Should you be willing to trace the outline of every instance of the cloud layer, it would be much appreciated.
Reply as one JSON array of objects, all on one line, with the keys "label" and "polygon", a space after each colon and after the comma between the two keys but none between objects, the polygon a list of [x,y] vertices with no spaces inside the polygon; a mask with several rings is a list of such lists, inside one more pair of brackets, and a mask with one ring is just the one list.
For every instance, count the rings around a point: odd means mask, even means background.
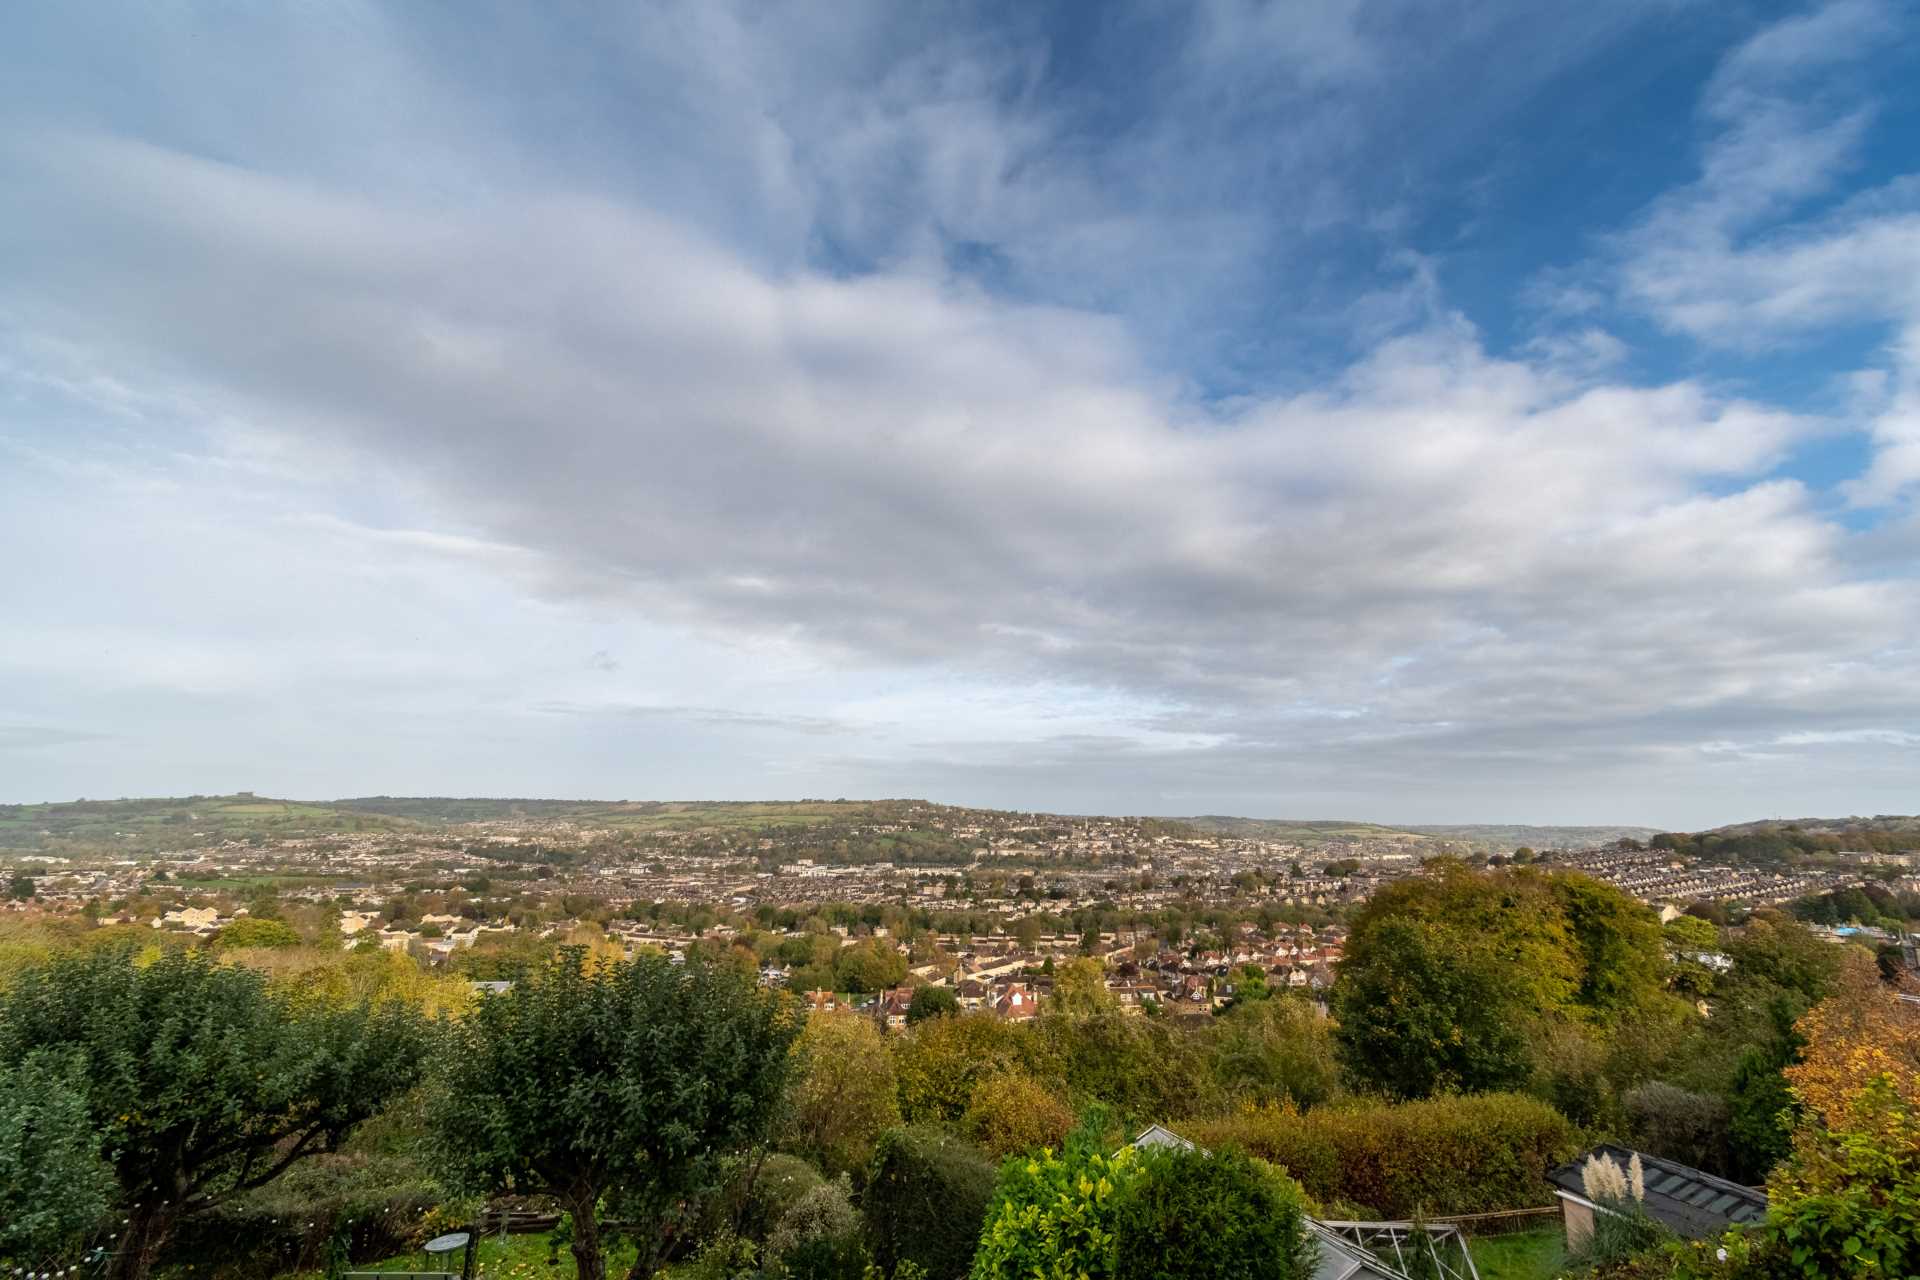
[{"label": "cloud layer", "polygon": [[[1284,299],[1230,277],[1252,267],[1292,280],[1310,248],[1356,232],[1389,246],[1417,216],[1335,154],[1370,147],[1420,93],[1360,115],[1392,49],[1373,8],[1209,7],[1133,97],[1065,86],[1057,32],[933,28],[912,57],[883,16],[816,30],[699,6],[614,32],[594,56],[543,28],[491,89],[450,74],[389,11],[320,35],[322,49],[361,51],[359,93],[410,110],[350,147],[365,96],[235,123],[211,110],[263,69],[203,90],[207,111],[137,131],[106,106],[19,113],[0,139],[10,189],[0,283],[14,471],[10,569],[31,602],[0,658],[0,749],[61,791],[165,789],[153,735],[177,730],[209,790],[260,755],[260,708],[276,712],[264,790],[544,790],[604,794],[904,793],[1055,808],[1681,821],[1743,817],[1801,778],[1792,808],[1887,806],[1911,776],[1920,693],[1915,582],[1897,552],[1919,468],[1919,176],[1848,179],[1874,129],[1868,88],[1835,102],[1806,88],[1901,31],[1896,12],[1843,3],[1735,39],[1697,94],[1698,171],[1512,290],[1550,302],[1541,328],[1502,349],[1449,297],[1432,253],[1398,249],[1365,281],[1324,282],[1311,320],[1249,321]],[[1608,326],[1638,318],[1705,351],[1783,350],[1841,324],[1878,336],[1827,370],[1845,398],[1776,396],[1704,365],[1648,377]],[[1491,22],[1480,38],[1539,51],[1542,78],[1627,37],[1624,19],[1545,42],[1540,30]],[[1224,174],[1244,163],[1300,192],[1270,216],[1225,192]],[[1244,80],[1261,133],[1208,135],[1193,122]],[[1836,481],[1803,473],[1804,457],[1850,435],[1868,442],[1863,468]],[[567,131],[566,108],[631,111],[642,152],[621,157],[618,121]],[[257,574],[211,610],[177,608],[180,589]],[[574,92],[529,100],[526,77],[572,58]],[[285,70],[289,32],[223,32]],[[356,768],[355,737],[400,738]]]}]

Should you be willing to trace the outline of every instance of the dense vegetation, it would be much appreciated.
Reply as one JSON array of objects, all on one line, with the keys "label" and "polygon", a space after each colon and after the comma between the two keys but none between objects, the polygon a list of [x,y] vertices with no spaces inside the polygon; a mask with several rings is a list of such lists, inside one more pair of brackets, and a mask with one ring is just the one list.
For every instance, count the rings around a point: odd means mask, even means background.
[{"label": "dense vegetation", "polygon": [[[550,1246],[585,1280],[616,1266],[643,1280],[666,1262],[692,1280],[744,1277],[961,1277],[1306,1274],[1300,1215],[1411,1217],[1512,1208],[1546,1201],[1545,1171],[1595,1139],[1611,1138],[1748,1182],[1772,1178],[1775,1213],[1728,1257],[1662,1246],[1633,1266],[1748,1268],[1744,1275],[1847,1274],[1864,1249],[1889,1268],[1912,1266],[1920,1038],[1865,949],[1815,935],[1793,917],[1861,909],[1851,898],[1754,915],[1733,928],[1688,915],[1668,924],[1618,891],[1576,874],[1442,864],[1382,890],[1353,919],[1346,960],[1326,1011],[1244,974],[1229,1005],[1209,1018],[1122,1014],[1091,957],[1060,964],[1044,1016],[1021,1024],[918,999],[903,1033],[853,1013],[815,1014],[755,981],[762,960],[780,956],[855,989],[898,982],[906,958],[851,908],[849,933],[749,934],[691,949],[684,964],[645,952],[631,958],[589,926],[556,945],[526,936],[459,964],[513,978],[507,993],[476,996],[463,973],[431,970],[407,954],[345,950],[301,909],[258,898],[256,915],[200,944],[139,929],[11,920],[0,947],[0,1261],[38,1270],[97,1254],[123,1276],[190,1265],[245,1280],[381,1257],[498,1199],[564,1213]],[[1148,1122],[1170,1124],[1212,1154],[1122,1150]]]}]

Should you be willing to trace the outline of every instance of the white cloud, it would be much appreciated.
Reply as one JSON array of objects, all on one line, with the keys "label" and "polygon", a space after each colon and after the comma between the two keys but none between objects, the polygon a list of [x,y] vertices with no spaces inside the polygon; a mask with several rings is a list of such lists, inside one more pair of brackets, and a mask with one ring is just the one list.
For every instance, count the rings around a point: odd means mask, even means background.
[{"label": "white cloud", "polygon": [[[1281,9],[1210,8],[1175,66],[1214,74],[1153,87],[1184,108],[1092,155],[1069,104],[1023,97],[1033,67],[989,40],[937,43],[904,60],[859,11],[811,34],[700,5],[670,11],[658,40],[619,26],[607,49],[652,76],[676,124],[636,123],[653,166],[624,170],[588,131],[594,183],[491,139],[464,165],[453,86],[426,80],[427,176],[408,181],[326,149],[293,166],[247,124],[206,125],[189,148],[120,128],[22,126],[0,140],[0,164],[17,179],[0,276],[2,390],[34,408],[1,433],[24,469],[0,483],[0,533],[53,550],[6,565],[9,597],[32,601],[0,641],[0,713],[25,725],[127,726],[123,776],[175,778],[314,748],[297,789],[753,794],[772,776],[812,794],[925,791],[1062,808],[1273,808],[1353,797],[1378,816],[1656,816],[1603,808],[1631,790],[1689,815],[1774,782],[1717,784],[1718,743],[1817,741],[1844,755],[1886,747],[1880,727],[1920,713],[1912,571],[1865,563],[1857,539],[1779,465],[1830,424],[1732,395],[1704,379],[1637,385],[1602,319],[1501,359],[1447,303],[1430,260],[1404,256],[1414,278],[1342,309],[1338,325],[1366,346],[1337,376],[1209,404],[1138,319],[1166,288],[1175,329],[1214,296],[1211,287],[1374,202],[1326,179],[1332,154],[1377,132],[1342,93],[1381,75],[1373,28],[1346,5],[1270,29]],[[1791,70],[1760,40],[1728,62],[1706,108],[1725,133],[1698,184],[1649,212],[1620,287],[1667,323],[1718,343],[1801,331],[1824,315],[1905,315],[1862,255],[1904,245],[1903,187],[1829,210],[1786,238],[1755,228],[1828,187],[1865,117],[1775,113],[1755,96]],[[1266,222],[1207,186],[1230,179],[1233,136],[1193,132],[1199,107],[1282,54],[1269,92],[1310,119],[1272,147],[1263,190],[1298,178],[1301,200]],[[946,250],[976,240],[1012,273],[1006,289],[949,268]],[[1192,191],[1138,184],[1190,149]],[[1893,422],[1907,382],[1861,390]],[[171,716],[193,744],[169,757],[159,741]],[[526,66],[557,69],[536,38]]]}]

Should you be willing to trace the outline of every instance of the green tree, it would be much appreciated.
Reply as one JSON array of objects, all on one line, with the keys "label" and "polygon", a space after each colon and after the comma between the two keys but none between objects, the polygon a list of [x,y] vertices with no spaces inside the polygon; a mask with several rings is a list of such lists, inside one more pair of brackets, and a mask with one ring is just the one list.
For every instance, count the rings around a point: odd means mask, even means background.
[{"label": "green tree", "polygon": [[1099,962],[1088,957],[1078,957],[1057,971],[1050,999],[1051,1012],[1067,1016],[1086,1017],[1116,1014],[1119,1010],[1118,1001],[1106,987],[1104,972]]},{"label": "green tree", "polygon": [[898,1276],[904,1263],[920,1267],[929,1280],[958,1280],[968,1274],[996,1183],[995,1167],[970,1145],[941,1130],[916,1128],[891,1130],[880,1139],[861,1204],[873,1242],[875,1259],[885,1273]]},{"label": "green tree", "polygon": [[213,940],[216,946],[229,949],[252,948],[287,949],[301,946],[301,936],[284,920],[253,917],[249,916],[235,920],[218,931]]},{"label": "green tree", "polygon": [[957,995],[950,987],[929,985],[917,988],[911,999],[906,1017],[910,1027],[930,1018],[957,1014],[960,1009]]},{"label": "green tree", "polygon": [[1529,1077],[1533,1065],[1525,1028],[1535,1014],[1521,984],[1503,961],[1447,927],[1406,920],[1386,920],[1352,936],[1333,999],[1340,1058],[1355,1082],[1406,1100],[1452,1090],[1478,1091],[1515,1088]]},{"label": "green tree", "polygon": [[400,1003],[338,1007],[270,987],[262,974],[189,951],[163,952],[149,963],[136,963],[129,948],[109,946],[60,955],[25,973],[0,998],[0,1068],[18,1069],[36,1052],[53,1051],[83,1059],[86,1108],[111,1163],[127,1225],[113,1265],[117,1278],[140,1280],[179,1220],[266,1184],[299,1160],[332,1149],[356,1126],[419,1080],[428,1045],[428,1026],[417,1013]]},{"label": "green tree", "polygon": [[842,948],[834,958],[833,967],[838,989],[854,993],[876,993],[894,986],[904,980],[907,972],[907,958],[887,941],[879,938],[868,938]]},{"label": "green tree", "polygon": [[680,967],[657,955],[590,967],[584,949],[569,946],[503,994],[488,997],[455,1028],[455,1043],[437,1105],[436,1137],[455,1181],[476,1190],[552,1194],[573,1218],[572,1251],[580,1280],[604,1280],[600,1208],[604,1196],[634,1223],[638,1249],[633,1280],[648,1280],[656,1269],[677,1211],[715,1178],[725,1157],[766,1139],[784,1090],[799,1022],[792,1010],[733,968],[692,960]]},{"label": "green tree", "polygon": [[896,1077],[887,1041],[872,1020],[849,1013],[811,1015],[796,1045],[800,1065],[790,1087],[787,1123],[791,1148],[819,1164],[830,1175],[861,1172],[871,1159],[878,1134],[900,1123]]},{"label": "green tree", "polygon": [[112,1173],[100,1155],[100,1134],[90,1118],[85,1094],[84,1061],[76,1055],[63,1056],[43,1051],[30,1053],[15,1066],[0,1066],[0,1263],[24,1264],[29,1270],[46,1267],[49,1262],[72,1254],[112,1204],[115,1187]]},{"label": "green tree", "polygon": [[8,877],[8,897],[13,900],[26,901],[35,897],[36,893],[35,879],[26,870],[14,870]]},{"label": "green tree", "polygon": [[1303,999],[1285,997],[1237,1005],[1219,1020],[1212,1044],[1212,1071],[1226,1093],[1253,1102],[1290,1101],[1303,1108],[1329,1101],[1339,1090],[1339,1066],[1332,1023]]}]

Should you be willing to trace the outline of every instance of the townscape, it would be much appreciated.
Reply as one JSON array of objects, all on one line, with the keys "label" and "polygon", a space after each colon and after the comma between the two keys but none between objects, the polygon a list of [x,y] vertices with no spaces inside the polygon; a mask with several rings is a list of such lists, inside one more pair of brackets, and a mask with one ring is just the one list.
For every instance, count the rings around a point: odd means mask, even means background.
[{"label": "townscape", "polygon": [[[1390,1280],[1421,1274],[1405,1251],[1457,1275],[1516,1251],[1533,1267],[1599,1266],[1775,1223],[1779,1205],[1755,1186],[1796,1172],[1830,1133],[1781,1106],[1839,1085],[1861,1043],[1920,1032],[1920,820],[1886,817],[1764,823],[1693,833],[1621,829],[1447,828],[1004,813],[907,801],[660,804],[415,800],[295,802],[244,794],[0,808],[7,900],[0,924],[0,1183],[0,1245],[35,1273],[90,1268],[118,1280],[202,1267],[236,1279],[386,1260],[398,1264],[438,1226],[493,1230],[481,1269],[518,1280],[529,1234],[590,1280],[618,1258],[630,1275],[996,1277],[1054,1232],[1029,1215],[1065,1211],[1053,1186],[1129,1185],[1136,1229],[1164,1242],[1175,1214],[1257,1203],[1262,1274],[1302,1280],[1323,1263]],[[194,1049],[152,1057],[134,1075],[81,1069],[113,1058],[121,1034]],[[703,1096],[722,1079],[734,1103],[670,1115],[620,1098]],[[230,1143],[198,1144],[208,1110],[257,1113]],[[1224,1202],[1148,1212],[1147,1203],[1209,1182]],[[585,1150],[610,1107],[620,1129],[602,1156]],[[252,1036],[261,1070],[216,1047]],[[340,1055],[321,1076],[277,1055]],[[566,1113],[580,1088],[595,1090],[594,1119]],[[700,1126],[705,1155],[678,1146],[680,1126]],[[201,1188],[170,1208],[159,1187]],[[284,1079],[309,1098],[275,1102]]]}]

